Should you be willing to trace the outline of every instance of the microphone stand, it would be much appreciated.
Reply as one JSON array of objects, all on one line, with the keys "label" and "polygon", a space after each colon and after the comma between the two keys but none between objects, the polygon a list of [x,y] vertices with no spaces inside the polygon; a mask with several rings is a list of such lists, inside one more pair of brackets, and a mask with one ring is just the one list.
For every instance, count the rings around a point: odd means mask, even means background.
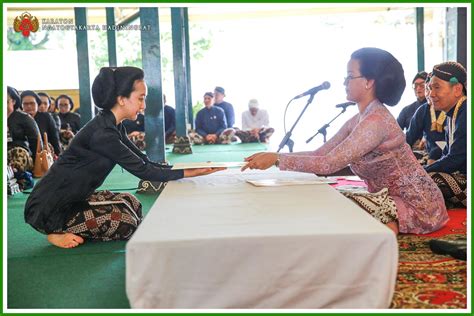
[{"label": "microphone stand", "polygon": [[336,116],[328,123],[323,125],[314,135],[307,140],[306,139],[306,143],[309,143],[313,138],[319,134],[322,134],[323,136],[323,142],[325,143],[326,141],[327,129],[333,121],[346,111],[346,107],[343,107],[342,111]]},{"label": "microphone stand", "polygon": [[312,103],[313,99],[314,99],[315,93],[312,93],[305,106],[297,119],[291,128],[286,134],[282,140],[277,151],[278,153],[286,144],[288,147],[290,152],[294,152],[293,151],[294,142],[291,139],[292,132],[296,126],[303,114],[306,110],[308,106]]}]

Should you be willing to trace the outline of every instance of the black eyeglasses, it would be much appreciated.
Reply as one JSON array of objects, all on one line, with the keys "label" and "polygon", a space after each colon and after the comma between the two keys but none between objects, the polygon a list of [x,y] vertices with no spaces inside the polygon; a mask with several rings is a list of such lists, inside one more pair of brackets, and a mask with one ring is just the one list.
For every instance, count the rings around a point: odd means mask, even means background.
[{"label": "black eyeglasses", "polygon": [[361,78],[365,77],[361,75],[362,76],[354,76],[350,75],[346,77],[344,77],[344,82],[348,82],[350,80]]},{"label": "black eyeglasses", "polygon": [[424,88],[425,86],[425,82],[421,82],[423,83],[414,83],[412,86],[413,89],[415,89],[419,87],[420,87]]}]

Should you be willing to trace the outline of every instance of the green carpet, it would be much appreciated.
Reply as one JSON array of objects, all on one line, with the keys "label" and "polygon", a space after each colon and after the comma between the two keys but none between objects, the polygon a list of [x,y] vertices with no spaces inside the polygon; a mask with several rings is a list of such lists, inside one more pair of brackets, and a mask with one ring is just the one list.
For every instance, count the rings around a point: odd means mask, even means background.
[{"label": "green carpet", "polygon": [[[52,246],[47,242],[46,237],[24,223],[23,210],[28,194],[20,193],[8,198],[7,205],[7,244],[8,272],[7,305],[11,308],[130,308],[125,291],[125,241],[109,242],[88,242],[81,246],[73,249],[63,249]],[[242,161],[244,157],[259,151],[265,151],[267,147],[262,144],[234,144],[230,145],[217,145],[193,146],[193,155],[177,155],[171,153],[171,146],[167,151],[167,158],[171,163],[182,162],[219,161]],[[103,189],[135,193],[139,179],[117,166],[99,189]],[[135,194],[143,206],[145,215],[157,199],[157,195]]]},{"label": "green carpet", "polygon": [[193,153],[192,155],[179,155],[171,153],[171,146],[167,151],[167,159],[173,163],[180,162],[193,162],[216,161],[228,162],[231,161],[243,161],[244,158],[256,152],[267,150],[267,146],[259,143],[252,143],[250,144],[242,144],[220,145],[208,145],[194,146],[192,147]]}]

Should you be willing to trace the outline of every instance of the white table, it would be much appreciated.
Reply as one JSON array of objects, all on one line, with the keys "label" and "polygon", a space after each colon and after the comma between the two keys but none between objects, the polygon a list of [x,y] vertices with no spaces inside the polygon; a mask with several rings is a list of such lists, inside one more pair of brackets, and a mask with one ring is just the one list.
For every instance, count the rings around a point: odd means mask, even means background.
[{"label": "white table", "polygon": [[273,170],[242,172],[232,169],[206,176],[170,182],[126,247],[126,290],[132,308],[329,308],[388,308],[393,295],[397,271],[398,249],[395,235],[386,227],[327,184],[274,187],[255,187],[245,182],[246,179],[284,178],[289,176],[310,180],[314,175]]}]

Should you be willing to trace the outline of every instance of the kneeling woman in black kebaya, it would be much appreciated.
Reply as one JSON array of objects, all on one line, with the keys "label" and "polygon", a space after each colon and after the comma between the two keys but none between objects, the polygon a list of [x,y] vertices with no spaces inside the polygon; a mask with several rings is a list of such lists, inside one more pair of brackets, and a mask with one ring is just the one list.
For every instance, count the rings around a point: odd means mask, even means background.
[{"label": "kneeling woman in black kebaya", "polygon": [[141,203],[130,193],[113,193],[109,191],[96,191],[117,163],[135,176],[145,180],[165,182],[182,178],[209,174],[224,168],[210,168],[179,170],[171,170],[168,166],[154,163],[131,143],[121,122],[125,119],[135,120],[139,112],[144,110],[147,88],[142,70],[134,67],[120,67],[116,68],[104,67],[94,81],[92,87],[92,93],[95,105],[102,109],[99,114],[86,124],[74,138],[69,147],[52,166],[44,177],[34,188],[26,203],[25,210],[25,221],[42,233],[46,234],[49,242],[59,247],[70,248],[77,246],[87,240],[105,241],[114,240],[128,240],[142,221]]}]

